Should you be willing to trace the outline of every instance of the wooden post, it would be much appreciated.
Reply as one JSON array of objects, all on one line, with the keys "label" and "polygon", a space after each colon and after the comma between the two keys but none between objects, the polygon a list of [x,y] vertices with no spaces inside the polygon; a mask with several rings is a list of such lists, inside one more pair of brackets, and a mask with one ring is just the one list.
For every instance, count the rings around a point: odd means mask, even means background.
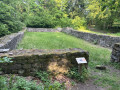
[{"label": "wooden post", "polygon": [[78,71],[80,74],[81,76],[82,72],[82,67],[83,65],[82,64],[78,64]]}]

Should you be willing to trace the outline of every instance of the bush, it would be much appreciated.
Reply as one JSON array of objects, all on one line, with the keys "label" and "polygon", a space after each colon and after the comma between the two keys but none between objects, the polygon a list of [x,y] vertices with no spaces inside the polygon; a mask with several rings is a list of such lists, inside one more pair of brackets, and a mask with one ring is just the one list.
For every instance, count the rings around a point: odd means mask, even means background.
[{"label": "bush", "polygon": [[50,15],[50,13],[46,10],[41,11],[39,14],[38,13],[35,17],[34,14],[30,14],[27,19],[26,23],[27,27],[34,27],[39,28],[37,27],[42,28],[51,28],[55,27],[55,23],[52,15]]},{"label": "bush", "polygon": [[77,30],[84,28],[85,30],[86,24],[85,18],[82,18],[78,16],[77,16],[72,20],[73,28],[75,29],[79,29]]},{"label": "bush", "polygon": [[58,22],[59,22],[59,26],[64,27],[72,27],[73,26],[71,21],[72,21],[70,18],[66,17],[65,18],[61,18]]},{"label": "bush", "polygon": [[17,13],[16,13],[14,8],[6,4],[4,4],[1,0],[0,3],[0,9],[1,7],[0,12],[0,37],[5,35],[8,34],[15,32],[17,32],[21,30],[24,25],[19,19],[17,15]]},{"label": "bush", "polygon": [[18,21],[6,21],[6,23],[8,26],[8,28],[9,32],[14,33],[19,31],[22,30],[22,29],[24,25],[22,22]]},{"label": "bush", "polygon": [[1,37],[5,35],[10,33],[8,29],[8,26],[6,24],[0,23],[0,37]]}]

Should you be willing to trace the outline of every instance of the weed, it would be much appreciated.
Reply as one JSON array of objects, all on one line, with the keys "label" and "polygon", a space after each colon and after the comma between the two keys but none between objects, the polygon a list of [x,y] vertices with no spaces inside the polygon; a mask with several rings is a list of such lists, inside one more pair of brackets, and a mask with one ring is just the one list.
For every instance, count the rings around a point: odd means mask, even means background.
[{"label": "weed", "polygon": [[81,74],[79,73],[77,68],[71,68],[68,73],[67,76],[71,78],[72,79],[76,79],[74,80],[84,82],[88,77],[88,73],[86,69],[85,70],[85,66],[84,68],[83,66]]},{"label": "weed", "polygon": [[46,71],[40,71],[38,72],[37,73],[37,77],[39,77],[42,81],[44,85],[44,90],[65,90],[65,86],[63,82],[62,84],[56,81],[52,83],[50,79],[50,77],[51,73]]},{"label": "weed", "polygon": [[2,57],[4,58],[0,58],[0,63],[11,63],[14,62],[10,60],[13,58],[6,57]]},{"label": "weed", "polygon": [[37,77],[39,77],[43,82],[44,83],[50,83],[49,77],[49,73],[45,71],[41,71],[37,72]]}]

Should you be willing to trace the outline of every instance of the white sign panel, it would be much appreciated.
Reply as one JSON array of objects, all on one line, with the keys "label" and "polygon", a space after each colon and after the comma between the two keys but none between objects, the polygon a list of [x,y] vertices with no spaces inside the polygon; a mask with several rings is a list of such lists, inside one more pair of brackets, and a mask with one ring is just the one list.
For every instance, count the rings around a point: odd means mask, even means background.
[{"label": "white sign panel", "polygon": [[79,58],[76,58],[76,60],[78,64],[87,63],[86,59],[83,57]]}]

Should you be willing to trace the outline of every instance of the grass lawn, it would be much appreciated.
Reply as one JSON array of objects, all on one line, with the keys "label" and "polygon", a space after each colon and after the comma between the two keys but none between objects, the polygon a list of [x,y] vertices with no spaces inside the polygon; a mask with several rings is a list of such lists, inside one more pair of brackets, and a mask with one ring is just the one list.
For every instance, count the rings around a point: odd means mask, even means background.
[{"label": "grass lawn", "polygon": [[109,68],[105,71],[102,71],[95,69],[96,64],[97,65],[105,65],[109,67],[114,67],[110,65],[110,58],[111,50],[106,48],[98,47],[100,46],[93,45],[85,41],[69,35],[63,34],[65,33],[57,32],[26,32],[24,37],[20,44],[19,43],[18,49],[22,48],[27,49],[35,48],[38,49],[56,49],[73,48],[80,48],[88,51],[90,55],[89,66],[90,77],[96,79],[95,82],[95,84],[99,84],[101,86],[108,87],[108,85],[111,89],[109,90],[120,90],[120,76],[116,74],[118,73],[117,72],[113,72],[114,70],[112,72],[110,68]]}]

